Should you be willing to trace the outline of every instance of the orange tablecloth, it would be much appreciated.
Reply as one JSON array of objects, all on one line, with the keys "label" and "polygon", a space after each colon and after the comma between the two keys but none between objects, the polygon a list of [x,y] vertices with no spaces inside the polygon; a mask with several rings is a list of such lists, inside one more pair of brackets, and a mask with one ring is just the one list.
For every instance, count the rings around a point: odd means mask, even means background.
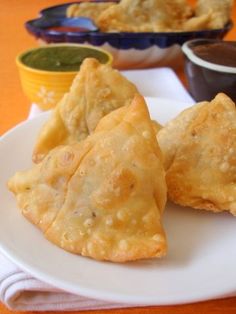
[{"label": "orange tablecloth", "polygon": [[[26,118],[29,111],[30,105],[29,101],[24,95],[21,89],[17,71],[14,60],[16,55],[20,52],[31,47],[37,46],[36,40],[25,31],[24,24],[25,21],[36,17],[40,9],[65,2],[70,2],[72,1],[60,0],[0,0],[0,41],[1,45],[0,60],[0,115],[0,135],[4,132]],[[198,313],[231,314],[236,313],[236,298],[231,298],[194,304],[175,306],[158,307],[136,308],[118,310],[104,311],[87,311],[86,313],[111,313],[118,314],[122,313],[126,314],[130,313],[134,314],[145,313],[177,314]],[[8,314],[13,313],[0,303],[0,314]],[[236,40],[236,27],[228,34],[227,39]],[[183,82],[185,82],[185,78],[182,70],[177,73]],[[236,3],[233,14],[234,21],[236,21]],[[84,313],[86,312],[72,312],[75,313]],[[36,313],[34,312],[27,312],[30,314]],[[24,312],[14,312],[17,314]],[[49,314],[54,312],[46,312]]]}]

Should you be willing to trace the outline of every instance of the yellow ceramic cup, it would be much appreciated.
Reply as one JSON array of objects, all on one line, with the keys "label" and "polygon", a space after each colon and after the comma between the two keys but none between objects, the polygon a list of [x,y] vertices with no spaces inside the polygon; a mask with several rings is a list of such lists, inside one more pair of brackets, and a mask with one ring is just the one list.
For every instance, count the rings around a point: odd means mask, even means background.
[{"label": "yellow ceramic cup", "polygon": [[28,97],[32,103],[36,103],[42,110],[47,110],[53,108],[58,102],[66,92],[68,92],[74,78],[77,75],[78,71],[65,71],[61,72],[57,71],[41,70],[35,69],[26,65],[22,61],[22,57],[26,54],[34,50],[42,49],[50,49],[50,47],[60,46],[66,46],[83,47],[102,52],[107,56],[107,64],[112,64],[113,59],[112,55],[108,52],[102,49],[87,45],[71,44],[49,44],[47,46],[28,50],[18,55],[16,59],[16,63],[18,67],[22,86],[24,92]]}]

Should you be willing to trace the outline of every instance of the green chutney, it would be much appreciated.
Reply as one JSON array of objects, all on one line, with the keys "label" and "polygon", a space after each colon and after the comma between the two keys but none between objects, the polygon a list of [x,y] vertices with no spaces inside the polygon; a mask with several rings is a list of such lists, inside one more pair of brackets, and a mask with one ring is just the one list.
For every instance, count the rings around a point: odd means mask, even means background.
[{"label": "green chutney", "polygon": [[109,59],[107,55],[102,52],[98,50],[93,50],[89,48],[85,47],[61,46],[48,47],[50,46],[36,49],[28,52],[21,57],[22,63],[32,68],[40,70],[63,72],[72,71],[78,71],[84,59],[88,57],[92,58],[96,58],[100,63],[107,63],[108,59]]}]

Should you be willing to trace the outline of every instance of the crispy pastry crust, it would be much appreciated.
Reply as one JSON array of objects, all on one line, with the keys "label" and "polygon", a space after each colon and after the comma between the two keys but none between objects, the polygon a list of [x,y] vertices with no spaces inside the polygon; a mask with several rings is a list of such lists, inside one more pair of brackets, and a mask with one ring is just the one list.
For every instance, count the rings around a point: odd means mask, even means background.
[{"label": "crispy pastry crust", "polygon": [[162,215],[166,202],[167,191],[161,153],[144,99],[140,95],[136,95],[131,105],[120,108],[104,117],[98,125],[94,133],[81,142],[72,145],[60,146],[51,151],[42,161],[26,172],[18,172],[8,183],[9,188],[16,196],[18,204],[24,216],[40,228],[48,239],[65,250],[100,260],[106,260],[116,262],[122,262],[153,257],[160,257],[166,255],[166,238],[161,222]]},{"label": "crispy pastry crust", "polygon": [[210,102],[202,102],[186,110],[160,130],[157,137],[165,159],[166,177],[169,198],[174,202],[181,205],[218,212],[226,210],[236,216],[236,115],[236,111],[234,102],[224,94],[220,93]]},{"label": "crispy pastry crust", "polygon": [[33,152],[33,161],[36,163],[40,162],[50,150],[59,145],[72,144],[86,138],[89,134],[93,132],[98,123],[101,118],[113,110],[130,103],[136,93],[138,92],[136,87],[118,72],[109,65],[100,64],[96,59],[88,58],[84,61],[77,76],[74,81],[68,94],[66,94],[58,104],[52,114],[39,133]]},{"label": "crispy pastry crust", "polygon": [[191,7],[186,0],[122,0],[117,4],[115,4],[107,9],[102,13],[100,15],[97,21],[99,28],[103,31],[113,31],[136,32],[157,32],[177,30],[181,28],[182,22],[184,21],[193,14]]}]

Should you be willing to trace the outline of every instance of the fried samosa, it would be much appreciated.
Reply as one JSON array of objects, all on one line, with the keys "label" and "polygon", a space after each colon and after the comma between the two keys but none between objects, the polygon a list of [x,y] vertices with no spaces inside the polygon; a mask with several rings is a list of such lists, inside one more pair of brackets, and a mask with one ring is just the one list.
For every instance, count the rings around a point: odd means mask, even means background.
[{"label": "fried samosa", "polygon": [[10,190],[15,194],[23,215],[43,231],[47,239],[60,247],[73,253],[79,254],[99,260],[106,260],[116,262],[122,262],[153,257],[163,257],[166,253],[166,240],[161,221],[162,215],[166,202],[167,191],[161,153],[144,99],[138,94],[130,105],[117,109],[101,119],[94,133],[81,142],[58,147],[53,150],[38,164],[30,170],[18,173],[9,180],[8,185]]},{"label": "fried samosa", "polygon": [[122,0],[118,3],[87,3],[71,4],[67,10],[67,17],[83,16],[91,18],[99,27],[101,31],[106,32],[164,32],[191,31],[211,29],[218,29],[223,28],[230,19],[234,0],[198,0],[192,8],[188,1],[184,0]]},{"label": "fried samosa", "polygon": [[159,131],[157,135],[158,141],[165,159],[166,177],[169,198],[174,202],[183,206],[209,210],[215,212],[228,211],[236,216],[236,114],[236,110],[234,102],[224,94],[220,93],[210,102],[202,102],[191,107],[183,112]]},{"label": "fried samosa", "polygon": [[65,95],[55,108],[51,116],[44,126],[39,134],[33,153],[33,161],[36,163],[41,161],[50,150],[59,145],[66,144],[71,144],[79,141],[87,137],[95,128],[99,120],[111,111],[125,105],[129,104],[138,91],[136,87],[118,72],[109,65],[100,64],[96,59],[88,58],[84,61],[77,76],[74,81],[68,94]]},{"label": "fried samosa", "polygon": [[186,0],[122,0],[117,4],[115,4],[107,9],[102,13],[100,15],[97,21],[99,28],[103,31],[145,32],[175,31],[181,28],[182,22],[194,14],[191,7]]}]

